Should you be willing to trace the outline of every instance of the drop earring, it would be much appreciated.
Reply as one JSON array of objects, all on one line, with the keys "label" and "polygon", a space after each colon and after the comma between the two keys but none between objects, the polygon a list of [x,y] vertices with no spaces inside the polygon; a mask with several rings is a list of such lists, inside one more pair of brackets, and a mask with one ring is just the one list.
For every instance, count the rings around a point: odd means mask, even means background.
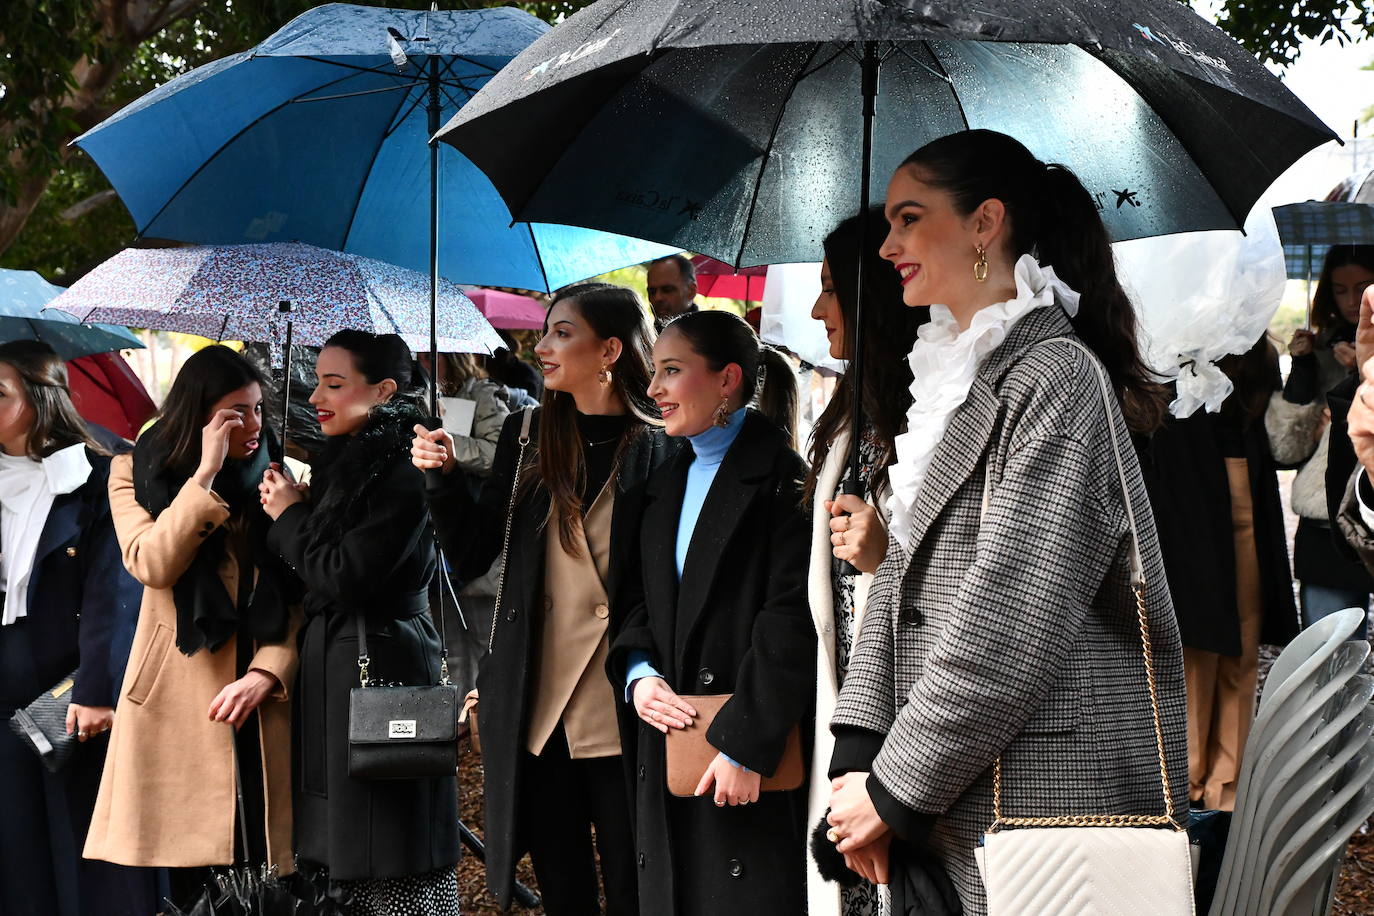
[{"label": "drop earring", "polygon": [[981,244],[976,244],[976,250],[978,256],[973,268],[973,275],[975,280],[980,283],[987,281],[989,264],[986,254],[986,248]]},{"label": "drop earring", "polygon": [[598,374],[598,380],[603,389],[610,386],[612,379],[612,373],[609,364],[604,364],[602,369]]},{"label": "drop earring", "polygon": [[723,428],[728,426],[730,421],[730,412],[728,408],[728,398],[723,397],[713,414],[713,425],[717,427]]}]

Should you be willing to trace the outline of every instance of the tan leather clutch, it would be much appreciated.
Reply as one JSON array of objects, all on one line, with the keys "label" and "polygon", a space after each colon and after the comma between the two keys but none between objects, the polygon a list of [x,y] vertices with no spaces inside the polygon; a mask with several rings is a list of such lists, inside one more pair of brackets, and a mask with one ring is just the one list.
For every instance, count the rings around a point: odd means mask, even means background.
[{"label": "tan leather clutch", "polygon": [[[682,729],[669,729],[666,744],[667,777],[668,789],[674,796],[685,797],[692,796],[706,769],[720,751],[707,742],[706,734],[716,715],[732,695],[682,696],[698,713],[692,725]],[[800,788],[804,777],[799,726],[794,726],[788,737],[784,752],[774,776],[762,778],[761,791],[788,791]]]}]

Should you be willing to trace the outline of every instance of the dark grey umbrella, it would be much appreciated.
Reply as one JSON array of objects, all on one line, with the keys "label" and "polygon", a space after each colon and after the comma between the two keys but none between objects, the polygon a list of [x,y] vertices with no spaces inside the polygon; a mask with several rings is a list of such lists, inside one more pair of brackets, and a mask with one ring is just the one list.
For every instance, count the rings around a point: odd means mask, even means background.
[{"label": "dark grey umbrella", "polygon": [[1312,279],[1314,265],[1331,245],[1374,245],[1374,205],[1339,201],[1307,201],[1273,207],[1274,218],[1285,253],[1287,274],[1290,279]]},{"label": "dark grey umbrella", "polygon": [[[869,205],[871,176],[885,180],[905,156],[929,140],[971,127],[1002,131],[1023,141],[1039,158],[1072,166],[1094,197],[1115,240],[1193,230],[1237,228],[1263,190],[1304,152],[1336,136],[1279,81],[1231,39],[1176,0],[934,0],[749,0],[600,0],[540,37],[486,84],[439,134],[486,173],[517,219],[565,223],[635,235],[710,255],[737,266],[812,260],[830,228]],[[862,266],[852,352],[862,353]],[[853,362],[856,429],[861,366]],[[852,436],[851,462],[857,466],[859,437]]]}]

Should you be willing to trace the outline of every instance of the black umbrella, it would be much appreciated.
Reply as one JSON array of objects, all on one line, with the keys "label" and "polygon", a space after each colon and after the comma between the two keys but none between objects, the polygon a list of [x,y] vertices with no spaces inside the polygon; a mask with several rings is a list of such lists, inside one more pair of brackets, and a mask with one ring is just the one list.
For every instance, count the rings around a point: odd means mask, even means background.
[{"label": "black umbrella", "polygon": [[551,221],[622,232],[704,253],[738,266],[813,260],[825,234],[843,219],[868,207],[871,174],[886,178],[907,154],[932,139],[973,126],[1015,135],[1042,159],[1071,165],[1095,197],[1109,229],[1118,240],[1190,230],[1236,228],[1267,186],[1306,151],[1336,136],[1278,80],[1234,41],[1175,0],[982,0],[978,3],[862,0],[754,0],[750,2],[599,0],[538,39],[487,84],[439,134],[486,173],[518,219]]}]

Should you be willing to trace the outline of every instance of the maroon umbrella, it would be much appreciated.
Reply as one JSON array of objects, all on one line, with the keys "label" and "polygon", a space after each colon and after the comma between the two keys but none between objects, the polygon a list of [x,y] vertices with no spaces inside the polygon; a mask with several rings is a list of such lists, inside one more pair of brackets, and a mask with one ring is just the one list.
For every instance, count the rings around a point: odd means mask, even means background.
[{"label": "maroon umbrella", "polygon": [[691,259],[696,271],[698,291],[703,297],[715,297],[757,302],[762,302],[768,265],[737,269],[730,265],[704,255],[700,255]]}]

